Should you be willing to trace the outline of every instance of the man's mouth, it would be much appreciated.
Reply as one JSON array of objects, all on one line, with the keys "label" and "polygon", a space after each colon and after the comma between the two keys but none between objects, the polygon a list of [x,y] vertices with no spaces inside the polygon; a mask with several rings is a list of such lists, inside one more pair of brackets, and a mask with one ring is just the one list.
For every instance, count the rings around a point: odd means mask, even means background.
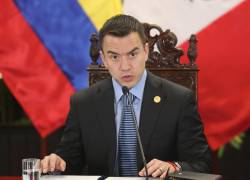
[{"label": "man's mouth", "polygon": [[122,80],[126,82],[128,82],[132,81],[133,77],[134,76],[128,75],[124,75],[123,77],[122,75]]}]

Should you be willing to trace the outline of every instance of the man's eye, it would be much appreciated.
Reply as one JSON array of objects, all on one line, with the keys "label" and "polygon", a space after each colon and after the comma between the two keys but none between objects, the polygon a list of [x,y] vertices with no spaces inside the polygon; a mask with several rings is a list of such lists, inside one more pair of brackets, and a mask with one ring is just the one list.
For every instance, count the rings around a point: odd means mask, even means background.
[{"label": "man's eye", "polygon": [[118,55],[112,55],[109,57],[113,60],[117,60],[118,59]]},{"label": "man's eye", "polygon": [[135,57],[138,53],[137,52],[133,52],[128,55],[132,58]]}]

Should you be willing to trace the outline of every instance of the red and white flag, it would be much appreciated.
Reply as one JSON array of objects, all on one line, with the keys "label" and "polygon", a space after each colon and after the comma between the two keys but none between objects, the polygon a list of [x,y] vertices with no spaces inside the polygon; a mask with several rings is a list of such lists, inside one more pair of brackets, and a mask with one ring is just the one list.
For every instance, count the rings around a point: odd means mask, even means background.
[{"label": "red and white flag", "polygon": [[124,0],[124,13],[132,15],[142,21],[159,25],[164,29],[169,29],[175,33],[179,40],[179,44],[183,49],[187,49],[187,40],[191,34],[197,34],[198,40],[198,55],[197,62],[199,69],[199,83],[198,91],[200,112],[205,126],[205,132],[209,143],[212,149],[216,149],[226,143],[236,135],[250,127],[250,81],[248,77],[250,71],[250,0],[242,0],[159,0],[155,1],[147,0]]}]

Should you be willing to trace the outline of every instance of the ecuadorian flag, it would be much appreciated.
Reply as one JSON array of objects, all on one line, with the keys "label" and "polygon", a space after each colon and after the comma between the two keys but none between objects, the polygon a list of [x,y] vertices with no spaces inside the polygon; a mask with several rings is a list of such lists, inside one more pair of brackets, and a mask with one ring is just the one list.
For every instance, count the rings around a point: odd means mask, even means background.
[{"label": "ecuadorian flag", "polygon": [[89,39],[92,33],[97,32],[104,22],[113,15],[121,13],[121,0],[27,0],[0,0],[0,72],[5,83],[17,99],[32,121],[32,122],[43,138],[64,124],[65,119],[69,109],[69,98],[72,93],[88,86],[88,77],[86,69],[90,63],[89,50],[90,44]]}]

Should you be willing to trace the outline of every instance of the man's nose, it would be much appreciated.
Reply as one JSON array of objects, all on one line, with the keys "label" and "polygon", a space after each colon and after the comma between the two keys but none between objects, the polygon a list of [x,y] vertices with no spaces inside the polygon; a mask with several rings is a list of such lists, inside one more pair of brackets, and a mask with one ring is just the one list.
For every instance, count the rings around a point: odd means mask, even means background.
[{"label": "man's nose", "polygon": [[131,67],[129,60],[125,57],[122,57],[120,67],[121,70],[126,71],[130,69]]}]

